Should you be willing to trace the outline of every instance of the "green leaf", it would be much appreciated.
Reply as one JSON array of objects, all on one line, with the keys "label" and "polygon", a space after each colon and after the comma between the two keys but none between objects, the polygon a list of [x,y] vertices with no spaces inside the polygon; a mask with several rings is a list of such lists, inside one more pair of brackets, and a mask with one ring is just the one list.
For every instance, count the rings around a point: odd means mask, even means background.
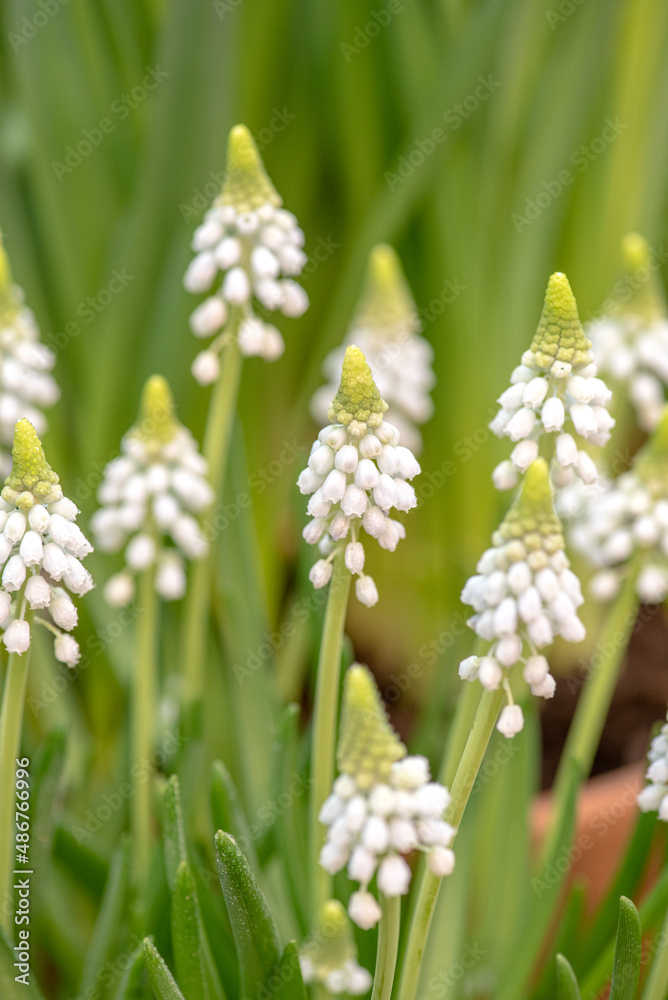
[{"label": "green leaf", "polygon": [[212,766],[211,805],[214,827],[229,833],[238,841],[245,845],[245,853],[251,867],[255,872],[259,871],[255,848],[248,833],[248,824],[239,800],[236,787],[227,768],[221,761],[217,759]]},{"label": "green leaf", "polygon": [[144,977],[145,965],[143,947],[141,942],[130,955],[130,962],[125,968],[119,980],[118,987],[115,994],[115,1000],[140,1000],[145,994],[142,988],[142,981]]},{"label": "green leaf", "polygon": [[620,900],[618,929],[615,949],[610,1000],[635,1000],[639,981],[642,952],[641,945],[641,925],[637,909],[628,897],[622,896]]},{"label": "green leaf", "polygon": [[115,853],[110,866],[109,877],[91,940],[87,952],[78,994],[86,995],[88,990],[94,987],[99,972],[109,957],[124,914],[124,906],[129,879],[130,860],[131,856],[129,839],[124,838]]},{"label": "green leaf", "polygon": [[9,944],[3,932],[0,930],[0,994],[3,1000],[37,1000],[43,1000],[42,995],[35,983],[35,975],[31,966],[28,985],[17,981],[15,977],[22,974],[22,970],[15,968],[13,963],[17,960],[13,951],[13,944]]},{"label": "green leaf", "polygon": [[[58,794],[65,762],[66,744],[66,733],[60,728],[49,733],[33,768],[33,802],[31,828],[31,851],[34,870],[46,873],[49,871],[53,845],[55,824],[60,812]],[[40,879],[36,887],[41,892],[42,880]]]},{"label": "green leaf", "polygon": [[224,993],[208,944],[196,892],[195,880],[188,863],[184,861],[179,866],[174,883],[172,901],[172,938],[177,976],[186,1000],[222,1000]]},{"label": "green leaf", "polygon": [[173,891],[177,872],[181,863],[187,860],[187,854],[182,811],[181,806],[179,781],[177,775],[172,775],[167,782],[163,798],[163,822],[165,866],[169,887]]},{"label": "green leaf", "polygon": [[167,966],[155,947],[151,938],[145,938],[142,947],[144,959],[153,991],[157,1000],[185,1000]]},{"label": "green leaf", "polygon": [[566,958],[561,954],[557,954],[556,958],[557,966],[557,1000],[581,1000],[581,996],[576,977],[570,964]]},{"label": "green leaf", "polygon": [[240,995],[246,997],[254,997],[259,987],[263,985],[279,960],[278,937],[275,925],[263,895],[256,882],[246,859],[239,849],[233,837],[222,831],[218,831],[215,838],[216,857],[219,876],[236,945],[239,962],[241,982]]},{"label": "green leaf", "polygon": [[295,941],[289,941],[282,955],[278,966],[265,985],[270,990],[273,1000],[306,1000],[306,991],[302,976],[297,947]]}]

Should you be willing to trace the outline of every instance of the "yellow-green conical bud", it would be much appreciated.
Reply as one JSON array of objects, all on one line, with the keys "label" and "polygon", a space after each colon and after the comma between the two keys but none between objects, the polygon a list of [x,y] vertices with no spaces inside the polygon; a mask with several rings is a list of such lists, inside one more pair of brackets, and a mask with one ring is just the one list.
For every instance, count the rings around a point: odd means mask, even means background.
[{"label": "yellow-green conical bud", "polygon": [[392,247],[387,244],[378,244],[372,250],[369,257],[364,288],[352,326],[376,330],[382,329],[415,332],[420,328],[416,305],[407,282],[398,256]]},{"label": "yellow-green conical bud", "polygon": [[250,133],[246,126],[240,124],[233,127],[229,133],[225,182],[217,203],[221,205],[232,205],[239,214],[254,211],[266,204],[280,206],[282,201],[267,174],[258,150]]},{"label": "yellow-green conical bud", "polygon": [[12,469],[5,481],[2,497],[8,502],[14,503],[21,509],[28,509],[36,503],[49,503],[62,498],[62,491],[59,486],[59,478],[47,462],[42,445],[33,425],[26,419],[20,419],[15,426],[12,450]]},{"label": "yellow-green conical bud", "polygon": [[360,788],[367,789],[377,783],[387,781],[393,763],[405,757],[407,750],[390,725],[373,677],[367,668],[355,663],[348,670],[345,677],[342,708],[341,727],[337,755],[337,760],[340,772],[352,776]]},{"label": "yellow-green conical bud", "polygon": [[329,410],[329,420],[349,427],[352,433],[359,432],[360,436],[369,428],[380,426],[387,407],[376,386],[369,366],[361,350],[355,346],[349,346],[346,350],[343,362],[340,386]]},{"label": "yellow-green conical bud", "polygon": [[300,953],[311,965],[313,970],[312,981],[323,982],[331,972],[342,970],[347,962],[356,958],[356,950],[349,919],[342,904],[336,900],[328,900],[321,908],[318,924],[315,930],[301,947]]},{"label": "yellow-green conical bud", "polygon": [[663,410],[661,418],[647,442],[637,455],[633,464],[633,468],[637,475],[651,486],[657,493],[668,497],[668,404]]},{"label": "yellow-green conical bud", "polygon": [[[537,458],[527,471],[520,494],[508,512],[499,529],[500,538],[506,542],[517,540],[527,551],[546,551],[551,554],[564,547],[564,540],[562,524],[554,508],[552,487],[550,482],[548,463],[542,458]],[[523,557],[518,549],[518,558]]]},{"label": "yellow-green conical bud", "polygon": [[174,404],[171,390],[167,381],[163,376],[153,375],[146,382],[142,394],[140,420],[130,433],[146,442],[154,441],[162,445],[172,440],[178,429],[179,425],[174,413]]},{"label": "yellow-green conical bud", "polygon": [[591,343],[585,335],[580,322],[576,302],[565,274],[558,272],[550,277],[548,284],[541,316],[538,327],[530,348],[534,355],[534,361],[540,369],[549,370],[554,361],[569,363],[574,367],[592,362]]},{"label": "yellow-green conical bud", "polygon": [[650,247],[646,239],[640,233],[632,232],[626,235],[621,243],[625,267],[625,273],[622,279],[626,293],[620,305],[620,311],[624,314],[633,314],[649,321],[665,317],[667,309],[664,290],[659,277],[658,266],[654,261]]}]

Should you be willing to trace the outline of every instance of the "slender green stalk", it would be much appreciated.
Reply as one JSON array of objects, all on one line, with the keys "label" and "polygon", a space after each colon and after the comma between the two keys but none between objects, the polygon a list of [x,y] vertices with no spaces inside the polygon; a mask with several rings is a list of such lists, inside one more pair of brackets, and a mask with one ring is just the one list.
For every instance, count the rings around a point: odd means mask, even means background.
[{"label": "slender green stalk", "polygon": [[[446,815],[447,821],[458,829],[506,694],[502,689],[492,692],[485,691],[480,698],[477,712],[451,787],[451,802]],[[398,1000],[415,1000],[425,947],[442,880],[425,867],[420,885],[407,943]]]},{"label": "slender green stalk", "polygon": [[12,861],[14,844],[15,814],[15,782],[16,760],[19,756],[30,650],[23,654],[10,653],[6,673],[0,718],[0,886],[3,891],[0,900],[0,912],[2,916],[2,926],[9,941],[13,940],[12,930],[13,926],[11,908],[4,905],[5,898],[11,901],[14,865]]},{"label": "slender green stalk", "polygon": [[316,920],[322,906],[331,895],[331,878],[320,866],[318,860],[325,833],[318,820],[319,811],[324,801],[330,793],[334,778],[336,732],[338,712],[341,658],[346,613],[352,576],[345,566],[343,551],[335,556],[329,591],[318,664],[312,728],[311,786],[310,807],[310,867],[313,897],[313,919]]},{"label": "slender green stalk", "polygon": [[391,1000],[392,990],[397,960],[400,926],[401,910],[401,897],[388,898],[381,895],[381,904],[383,912],[379,927],[377,955],[371,1000]]},{"label": "slender green stalk", "polygon": [[668,995],[668,914],[657,939],[658,947],[653,960],[643,995],[641,1000],[664,1000]]},{"label": "slender green stalk", "polygon": [[133,860],[136,886],[141,890],[145,884],[149,868],[151,836],[151,800],[152,784],[149,771],[149,760],[154,747],[155,719],[157,704],[157,651],[158,599],[154,586],[154,568],[150,567],[142,573],[140,584],[140,610],[136,647],[136,657],[133,680],[132,719],[132,771],[134,787],[132,803]]},{"label": "slender green stalk", "polygon": [[[221,501],[241,372],[242,359],[236,340],[238,318],[232,318],[230,326],[230,341],[224,351],[220,376],[213,390],[204,437],[203,452],[209,468],[209,480],[220,503]],[[213,538],[208,556],[195,564],[191,573],[186,602],[182,660],[184,672],[184,696],[187,704],[199,703],[204,693],[205,659],[214,561],[216,545]]]},{"label": "slender green stalk", "polygon": [[636,572],[633,565],[619,594],[609,611],[597,644],[602,660],[590,673],[578,702],[560,763],[554,786],[554,802],[550,826],[543,850],[543,863],[549,861],[555,848],[555,838],[561,834],[563,813],[567,807],[573,762],[577,766],[581,780],[585,780],[590,771],[613,696],[621,665],[636,618],[638,601],[635,590]]}]

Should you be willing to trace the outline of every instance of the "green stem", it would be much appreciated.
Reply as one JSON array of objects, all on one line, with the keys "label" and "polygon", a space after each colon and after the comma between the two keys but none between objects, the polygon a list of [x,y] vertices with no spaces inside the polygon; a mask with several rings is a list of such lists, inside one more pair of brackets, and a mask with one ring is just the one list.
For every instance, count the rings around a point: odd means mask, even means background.
[{"label": "green stem", "polygon": [[[458,829],[481,765],[501,708],[506,696],[503,688],[492,692],[486,691],[482,694],[468,739],[451,787],[451,801],[445,819]],[[407,943],[398,1000],[414,1000],[417,990],[424,951],[442,880],[426,868],[423,873]]]},{"label": "green stem", "polygon": [[319,856],[325,833],[317,818],[323,803],[330,793],[334,778],[335,750],[339,695],[341,659],[346,612],[352,576],[345,566],[343,551],[335,556],[329,591],[318,664],[312,727],[311,789],[310,806],[310,870],[312,874],[313,918],[315,923],[322,906],[331,895],[331,877],[319,866]]},{"label": "green stem", "polygon": [[664,1000],[668,994],[668,914],[658,937],[659,946],[653,961],[643,995],[641,1000]]},{"label": "green stem", "polygon": [[[230,323],[231,340],[225,349],[220,376],[212,392],[203,445],[203,454],[208,463],[209,479],[217,498],[221,503],[233,422],[236,408],[242,363],[242,359],[236,340],[239,318],[234,316]],[[213,569],[216,547],[214,538],[207,556],[195,564],[192,570],[186,601],[182,660],[184,672],[184,695],[186,703],[191,705],[200,702],[204,693],[205,664]]]},{"label": "green stem", "polygon": [[377,955],[371,1000],[390,1000],[392,991],[397,960],[401,912],[401,897],[388,898],[381,895],[381,903],[383,914],[379,927]]},{"label": "green stem", "polygon": [[157,707],[157,648],[158,600],[154,585],[154,568],[150,567],[142,573],[139,592],[141,613],[138,620],[138,631],[136,645],[136,657],[133,680],[132,721],[132,770],[134,789],[132,804],[133,857],[135,877],[135,884],[138,888],[140,899],[147,879],[150,861],[152,784],[149,771],[149,760],[154,747],[155,719]]},{"label": "green stem", "polygon": [[561,837],[563,814],[568,807],[573,765],[577,767],[580,782],[585,780],[590,771],[612,699],[629,638],[637,618],[636,571],[633,565],[616,600],[609,611],[597,644],[604,661],[590,673],[578,702],[561,758],[553,790],[554,802],[549,830],[542,854],[543,863],[549,861],[556,846],[555,839]]},{"label": "green stem", "polygon": [[15,822],[15,783],[16,761],[19,757],[30,651],[24,654],[10,653],[8,661],[0,718],[0,883],[3,890],[0,900],[0,912],[2,916],[2,926],[9,942],[13,940],[12,908],[9,904],[13,897],[13,857]]}]

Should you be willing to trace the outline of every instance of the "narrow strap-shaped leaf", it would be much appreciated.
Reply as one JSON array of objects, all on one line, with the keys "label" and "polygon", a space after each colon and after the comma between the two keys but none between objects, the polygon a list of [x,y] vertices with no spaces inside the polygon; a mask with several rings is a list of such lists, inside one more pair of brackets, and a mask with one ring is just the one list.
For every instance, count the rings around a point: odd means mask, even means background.
[{"label": "narrow strap-shaped leaf", "polygon": [[145,938],[142,947],[144,959],[153,991],[157,1000],[185,1000],[166,964],[158,952],[151,938]]},{"label": "narrow strap-shaped leaf", "polygon": [[280,959],[279,965],[269,978],[269,982],[265,984],[271,992],[272,1000],[306,1000],[306,991],[303,980],[296,943],[293,941],[289,941]]},{"label": "narrow strap-shaped leaf", "polygon": [[224,992],[208,945],[196,891],[195,878],[187,862],[182,862],[177,871],[172,895],[172,937],[177,978],[186,1000],[223,1000]]},{"label": "narrow strap-shaped leaf", "polygon": [[264,984],[279,960],[278,935],[265,899],[254,878],[247,860],[239,849],[233,837],[219,830],[215,838],[216,857],[219,876],[236,945],[240,969],[241,985],[240,994],[244,997],[255,997],[260,986]]},{"label": "narrow strap-shaped leaf", "polygon": [[[58,793],[65,762],[66,742],[66,735],[63,729],[56,729],[49,733],[35,765],[32,769],[33,779],[31,830],[31,844],[32,866],[35,871],[47,873],[50,867],[50,859],[53,848],[54,828],[60,810],[58,806]],[[38,880],[36,887],[40,892],[42,880]]]},{"label": "narrow strap-shaped leaf", "polygon": [[172,775],[167,783],[163,798],[163,824],[165,865],[169,887],[173,890],[177,872],[181,863],[187,860],[186,843],[181,805],[179,781],[177,775]]},{"label": "narrow strap-shaped leaf", "polygon": [[581,996],[576,977],[574,972],[568,960],[559,953],[556,957],[557,969],[557,1000],[581,1000]]},{"label": "narrow strap-shaped leaf", "polygon": [[[274,830],[277,854],[281,857],[281,868],[303,935],[308,931],[308,895],[303,874],[303,862],[307,848],[304,832],[307,824],[307,795],[309,780],[308,775],[301,775],[298,765],[298,731],[300,712],[299,706],[292,704],[286,707],[280,720],[274,754],[275,770],[272,787],[272,793],[276,799],[284,792],[290,793],[291,805],[286,809],[282,809],[277,817]],[[296,790],[293,784],[297,780]]]},{"label": "narrow strap-shaped leaf", "polygon": [[125,897],[129,879],[130,857],[130,840],[124,838],[117,849],[111,862],[109,876],[99,913],[85,960],[79,992],[82,996],[94,988],[99,971],[104,965],[109,957],[123,917]]},{"label": "narrow strap-shaped leaf", "polygon": [[640,974],[641,958],[641,927],[640,920],[636,907],[627,897],[622,896],[620,900],[618,929],[615,949],[610,1000],[636,1000]]},{"label": "narrow strap-shaped leaf", "polygon": [[139,1000],[146,995],[142,987],[142,983],[146,966],[144,959],[143,946],[141,942],[130,955],[130,962],[125,967],[119,979],[117,988],[113,1000]]},{"label": "narrow strap-shaped leaf", "polygon": [[255,847],[248,831],[248,824],[239,800],[236,787],[226,766],[218,759],[212,766],[211,803],[212,813],[215,829],[223,830],[231,834],[238,843],[242,844],[245,856],[254,872],[258,872],[258,863]]}]

